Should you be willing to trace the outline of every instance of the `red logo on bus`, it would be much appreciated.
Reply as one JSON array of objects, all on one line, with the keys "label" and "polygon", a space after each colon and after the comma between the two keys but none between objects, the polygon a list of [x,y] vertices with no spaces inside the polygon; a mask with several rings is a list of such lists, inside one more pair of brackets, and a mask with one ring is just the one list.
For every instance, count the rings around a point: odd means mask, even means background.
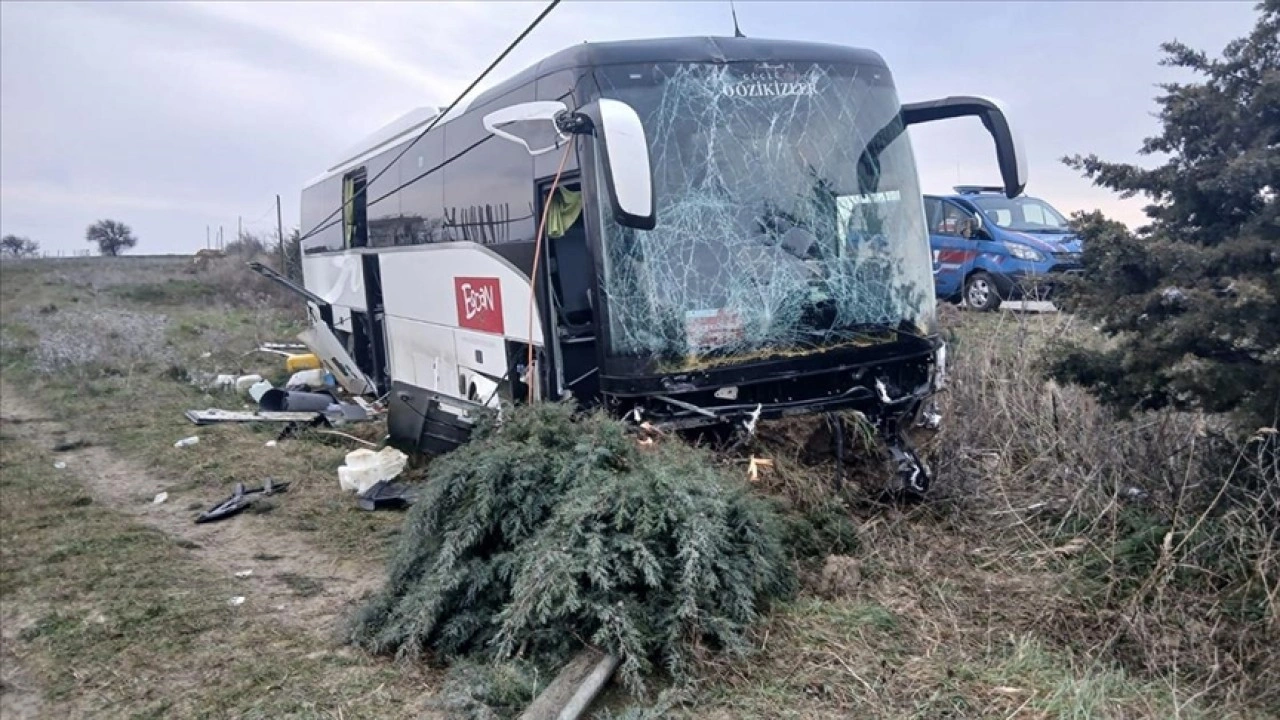
[{"label": "red logo on bus", "polygon": [[500,286],[498,278],[468,277],[455,277],[455,288],[458,325],[464,328],[498,334],[504,334],[504,324]]}]

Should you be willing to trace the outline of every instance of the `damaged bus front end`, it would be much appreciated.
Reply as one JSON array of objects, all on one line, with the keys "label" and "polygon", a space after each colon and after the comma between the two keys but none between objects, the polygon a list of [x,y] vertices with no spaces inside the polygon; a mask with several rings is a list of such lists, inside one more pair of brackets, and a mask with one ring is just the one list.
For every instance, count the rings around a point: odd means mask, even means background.
[{"label": "damaged bus front end", "polygon": [[[930,401],[945,380],[945,347],[937,332],[931,256],[915,162],[906,128],[912,122],[979,114],[997,139],[998,153],[1014,158],[1008,184],[1022,186],[1016,149],[999,107],[988,101],[964,97],[905,107],[899,103],[889,70],[875,53],[842,47],[736,39],[707,41],[671,54],[689,59],[605,62],[591,74],[597,96],[585,98],[586,108],[557,115],[559,129],[595,138],[581,145],[590,216],[587,224],[595,257],[600,400],[615,414],[660,427],[734,426],[750,434],[759,420],[792,415],[858,410],[877,428],[897,461],[905,490],[925,492],[929,474],[904,437],[905,430],[916,424],[937,425]],[[629,189],[641,209],[619,207],[619,185]],[[642,137],[644,146],[614,147],[613,136]],[[611,130],[600,106],[615,107]]]}]

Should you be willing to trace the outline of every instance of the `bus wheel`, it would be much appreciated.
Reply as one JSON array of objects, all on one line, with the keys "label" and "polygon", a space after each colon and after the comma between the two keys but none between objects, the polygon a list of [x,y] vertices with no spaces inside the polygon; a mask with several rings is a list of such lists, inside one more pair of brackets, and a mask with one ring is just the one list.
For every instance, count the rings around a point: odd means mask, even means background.
[{"label": "bus wheel", "polygon": [[969,276],[965,281],[964,296],[966,304],[971,308],[978,311],[994,311],[1000,306],[1001,302],[994,280],[989,274],[983,271],[978,271]]}]

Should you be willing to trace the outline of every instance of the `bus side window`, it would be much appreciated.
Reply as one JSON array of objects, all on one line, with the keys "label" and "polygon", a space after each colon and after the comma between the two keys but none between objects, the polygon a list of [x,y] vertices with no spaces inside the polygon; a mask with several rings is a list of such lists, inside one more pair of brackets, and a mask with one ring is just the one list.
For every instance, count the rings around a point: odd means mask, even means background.
[{"label": "bus side window", "polygon": [[367,200],[366,185],[367,177],[365,168],[361,167],[346,174],[343,181],[343,210],[344,246],[348,248],[368,246],[367,224]]}]

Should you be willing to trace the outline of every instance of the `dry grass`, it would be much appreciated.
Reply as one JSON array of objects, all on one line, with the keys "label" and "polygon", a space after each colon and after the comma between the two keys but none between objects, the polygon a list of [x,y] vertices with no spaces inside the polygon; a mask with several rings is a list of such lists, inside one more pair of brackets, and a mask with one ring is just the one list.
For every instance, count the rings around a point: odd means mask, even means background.
[{"label": "dry grass", "polygon": [[[1043,381],[1036,365],[1057,335],[1092,336],[1068,316],[954,313],[944,307],[952,380],[942,399],[943,429],[923,438],[936,479],[932,498],[916,506],[887,506],[874,499],[884,474],[854,426],[848,441],[867,459],[852,463],[842,492],[832,489],[828,434],[821,422],[793,420],[762,427],[760,443],[727,462],[745,473],[747,454],[771,459],[754,483],[815,520],[796,541],[841,557],[804,569],[809,590],[777,611],[753,634],[755,653],[747,663],[702,659],[697,683],[667,717],[1239,718],[1280,716],[1280,554],[1275,533],[1280,481],[1257,444],[1242,453],[1210,418],[1162,412],[1119,423],[1081,391]],[[0,283],[0,356],[5,377],[91,440],[154,469],[175,504],[206,507],[239,481],[257,485],[265,475],[295,483],[268,516],[247,519],[306,532],[318,549],[366,560],[377,574],[401,516],[360,512],[337,488],[335,469],[354,442],[335,436],[314,435],[264,448],[276,429],[244,427],[193,428],[179,414],[188,407],[237,407],[238,398],[198,390],[188,378],[211,372],[258,372],[282,379],[278,359],[250,352],[262,341],[288,339],[301,328],[297,303],[266,288],[234,257],[191,272],[189,259],[124,258],[6,263]],[[121,311],[167,317],[159,343],[126,373],[108,371],[111,352],[74,364],[78,373],[41,371],[39,347],[58,329],[76,326],[74,318]],[[131,685],[112,696],[130,702],[171,716],[197,714],[189,704],[162,705],[190,690],[189,669],[180,621],[155,625],[157,656],[174,658],[173,675],[148,664],[149,689]],[[50,668],[113,646],[98,633],[64,646],[36,638],[14,645]],[[63,582],[40,565],[26,563],[7,529],[5,598],[18,597],[19,585]],[[91,556],[99,564],[141,557],[166,573],[195,571],[149,546],[123,546],[114,559]],[[217,662],[253,657],[258,649],[251,636],[239,632]],[[59,699],[85,703],[87,688],[41,676]],[[385,694],[344,703],[348,713],[386,714]],[[57,522],[31,536],[52,548],[67,543],[68,526]],[[360,672],[400,674],[372,660],[346,659]],[[104,600],[92,579],[74,587],[88,603]],[[280,680],[265,671],[241,686],[249,691]],[[314,590],[307,575],[288,578],[301,597]],[[200,444],[177,453],[173,440],[198,433]],[[299,677],[318,679],[316,662],[305,661]],[[614,694],[604,706],[617,710],[626,698]],[[52,523],[50,507],[30,521]],[[378,430],[366,426],[358,434],[377,441]]]},{"label": "dry grass", "polygon": [[873,457],[852,468],[853,481],[837,494],[832,487],[833,468],[819,451],[827,433],[821,425],[792,421],[764,429],[755,453],[775,459],[775,470],[760,477],[760,485],[789,496],[797,507],[822,507],[836,498],[856,518],[856,550],[809,573],[807,598],[777,613],[756,636],[757,658],[747,665],[707,663],[704,683],[683,710],[691,717],[1259,717],[1280,712],[1279,560],[1274,516],[1278,479],[1224,438],[1210,418],[1165,413],[1119,423],[1080,390],[1043,382],[1037,363],[1060,334],[1089,335],[1066,315],[967,314],[948,317],[952,365],[950,386],[943,398],[944,428],[926,443],[937,482],[928,503],[906,507],[881,506],[873,497],[884,477]]}]

